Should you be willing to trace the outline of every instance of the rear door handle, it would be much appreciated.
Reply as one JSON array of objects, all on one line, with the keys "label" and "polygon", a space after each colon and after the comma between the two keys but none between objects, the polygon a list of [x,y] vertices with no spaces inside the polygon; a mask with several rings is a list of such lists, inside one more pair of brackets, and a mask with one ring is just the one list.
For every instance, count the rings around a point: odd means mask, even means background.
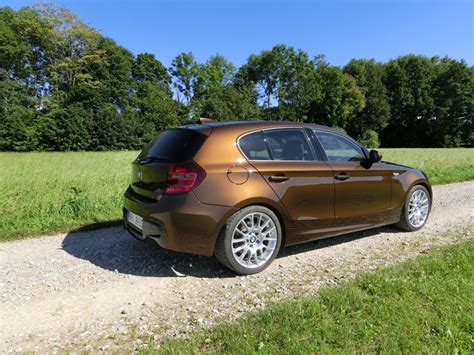
[{"label": "rear door handle", "polygon": [[335,179],[342,181],[344,181],[350,178],[350,176],[345,173],[341,173],[341,174],[335,176]]},{"label": "rear door handle", "polygon": [[271,182],[281,183],[285,181],[290,180],[288,179],[290,178],[283,174],[278,174],[271,176],[267,179]]}]

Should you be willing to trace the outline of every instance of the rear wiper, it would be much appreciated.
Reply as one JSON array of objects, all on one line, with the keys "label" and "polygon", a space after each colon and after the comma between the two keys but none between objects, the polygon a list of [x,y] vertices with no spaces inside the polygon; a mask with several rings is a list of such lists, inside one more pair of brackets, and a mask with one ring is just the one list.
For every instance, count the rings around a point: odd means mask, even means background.
[{"label": "rear wiper", "polygon": [[142,163],[147,163],[157,161],[169,161],[169,159],[165,157],[159,156],[148,156],[150,157],[142,158],[137,159],[139,163],[144,164]]}]

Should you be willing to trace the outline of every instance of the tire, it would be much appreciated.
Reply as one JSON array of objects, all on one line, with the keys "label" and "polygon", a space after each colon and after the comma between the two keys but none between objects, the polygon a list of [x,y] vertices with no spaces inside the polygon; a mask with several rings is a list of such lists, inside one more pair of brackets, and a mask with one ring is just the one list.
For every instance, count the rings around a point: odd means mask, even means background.
[{"label": "tire", "polygon": [[[427,222],[431,209],[431,197],[427,189],[421,185],[414,185],[409,191],[403,206],[400,221],[395,225],[398,227],[406,231],[416,231],[422,228]],[[410,211],[410,202],[413,208]],[[424,204],[423,201],[427,201]]]},{"label": "tire", "polygon": [[223,228],[217,241],[214,254],[217,259],[222,265],[239,274],[245,275],[256,274],[267,268],[278,254],[282,241],[282,229],[279,220],[273,211],[263,206],[255,205],[243,208],[230,217]]}]

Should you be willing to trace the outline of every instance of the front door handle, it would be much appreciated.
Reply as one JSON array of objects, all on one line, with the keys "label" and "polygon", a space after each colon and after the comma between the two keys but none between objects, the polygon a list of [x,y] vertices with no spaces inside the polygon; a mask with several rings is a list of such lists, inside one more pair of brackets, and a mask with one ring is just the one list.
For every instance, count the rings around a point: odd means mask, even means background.
[{"label": "front door handle", "polygon": [[288,179],[290,178],[285,175],[280,173],[269,177],[268,180],[271,182],[281,183],[285,181],[290,180]]},{"label": "front door handle", "polygon": [[335,179],[342,181],[344,181],[350,178],[350,176],[345,173],[340,173],[340,174],[335,176]]}]

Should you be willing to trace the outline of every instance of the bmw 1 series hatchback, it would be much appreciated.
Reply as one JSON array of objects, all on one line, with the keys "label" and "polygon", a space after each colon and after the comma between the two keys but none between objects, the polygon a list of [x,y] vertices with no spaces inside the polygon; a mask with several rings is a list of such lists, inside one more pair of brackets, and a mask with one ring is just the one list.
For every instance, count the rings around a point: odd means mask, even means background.
[{"label": "bmw 1 series hatchback", "polygon": [[262,271],[271,263],[283,246],[291,245],[385,225],[395,224],[405,230],[414,231],[423,227],[429,216],[432,199],[432,190],[425,174],[417,169],[381,161],[381,155],[375,150],[369,151],[348,136],[326,126],[289,122],[254,121],[250,122],[208,123],[167,129],[159,133],[143,150],[132,164],[132,178],[124,200],[124,221],[126,229],[138,239],[153,238],[161,247],[176,251],[216,257],[223,265],[240,274],[252,274]]}]

